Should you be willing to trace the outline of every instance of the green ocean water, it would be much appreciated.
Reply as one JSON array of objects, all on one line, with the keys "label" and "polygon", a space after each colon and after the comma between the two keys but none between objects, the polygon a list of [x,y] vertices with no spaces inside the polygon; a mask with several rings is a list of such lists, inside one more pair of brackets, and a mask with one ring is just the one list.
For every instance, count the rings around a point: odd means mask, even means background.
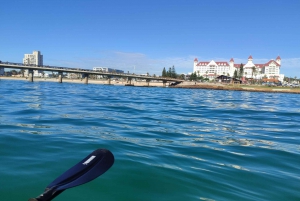
[{"label": "green ocean water", "polygon": [[25,201],[42,193],[45,187],[57,177],[97,148],[107,148],[115,155],[115,162],[111,169],[92,182],[65,191],[53,200],[84,201],[131,201],[150,200],[175,201],[217,200],[296,201],[300,201],[300,95],[294,94],[203,90],[133,87],[83,84],[35,82],[0,80],[0,200]]}]

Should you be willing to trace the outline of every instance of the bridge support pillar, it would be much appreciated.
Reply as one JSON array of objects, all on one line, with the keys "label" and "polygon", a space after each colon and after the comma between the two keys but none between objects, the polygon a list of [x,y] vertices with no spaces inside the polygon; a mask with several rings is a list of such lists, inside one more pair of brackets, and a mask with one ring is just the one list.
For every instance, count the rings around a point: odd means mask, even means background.
[{"label": "bridge support pillar", "polygon": [[147,79],[146,81],[148,88],[150,85],[150,79]]},{"label": "bridge support pillar", "polygon": [[134,86],[132,83],[132,79],[133,78],[129,77],[127,79],[127,84],[124,85],[126,86]]},{"label": "bridge support pillar", "polygon": [[84,79],[84,84],[88,84],[88,80],[89,74],[85,74],[83,75]]},{"label": "bridge support pillar", "polygon": [[58,74],[58,82],[61,83],[62,83],[62,80],[63,74],[64,73],[60,72]]},{"label": "bridge support pillar", "polygon": [[33,74],[34,76],[33,70],[28,69],[29,77],[29,82],[33,82]]},{"label": "bridge support pillar", "polygon": [[108,76],[108,85],[111,85],[111,76]]},{"label": "bridge support pillar", "polygon": [[167,80],[166,82],[164,79],[163,83],[163,87],[166,87]]}]

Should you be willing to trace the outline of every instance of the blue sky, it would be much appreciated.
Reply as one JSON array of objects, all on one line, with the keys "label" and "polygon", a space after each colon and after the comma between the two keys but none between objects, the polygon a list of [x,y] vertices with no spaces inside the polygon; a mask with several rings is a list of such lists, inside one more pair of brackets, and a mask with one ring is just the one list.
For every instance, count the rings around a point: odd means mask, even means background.
[{"label": "blue sky", "polygon": [[98,0],[11,0],[1,2],[0,13],[1,30],[0,35],[0,60],[5,61],[21,62],[25,53],[30,53],[34,50],[40,50],[44,56],[44,64],[71,67],[90,68],[98,66],[115,68],[137,73],[161,74],[163,67],[169,68],[174,65],[177,73],[187,73],[193,71],[193,61],[195,57],[202,61],[228,61],[233,57],[237,63],[245,63],[251,53],[254,63],[263,63],[276,58],[279,54],[282,59],[281,73],[287,76],[300,77],[300,0],[254,0],[250,1],[234,0]]}]

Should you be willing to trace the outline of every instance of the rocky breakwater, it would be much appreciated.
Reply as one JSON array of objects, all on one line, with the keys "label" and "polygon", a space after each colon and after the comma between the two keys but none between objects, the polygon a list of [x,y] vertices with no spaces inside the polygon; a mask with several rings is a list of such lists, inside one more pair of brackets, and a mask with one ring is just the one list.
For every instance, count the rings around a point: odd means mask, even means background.
[{"label": "rocky breakwater", "polygon": [[276,88],[270,87],[268,88],[259,86],[243,85],[233,84],[235,85],[230,84],[212,83],[183,82],[181,84],[173,86],[168,86],[171,88],[176,88],[195,89],[199,89],[218,90],[223,90],[242,91],[258,92],[275,93],[289,93],[300,94],[300,89],[286,88]]}]

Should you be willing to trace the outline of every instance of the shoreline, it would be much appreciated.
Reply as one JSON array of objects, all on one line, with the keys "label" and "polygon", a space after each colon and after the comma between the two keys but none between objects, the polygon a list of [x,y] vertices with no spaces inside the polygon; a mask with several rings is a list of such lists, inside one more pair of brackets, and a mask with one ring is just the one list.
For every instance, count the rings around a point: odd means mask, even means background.
[{"label": "shoreline", "polygon": [[[148,86],[146,81],[133,81],[131,82],[132,86],[141,87],[163,87],[163,83],[161,82],[150,82]],[[63,78],[62,83],[73,83],[84,84],[85,80],[83,79],[73,79]],[[34,81],[35,82],[58,82],[58,78],[36,78],[35,76]],[[108,82],[108,80],[100,80],[89,79],[88,82],[88,84],[94,84],[109,85]],[[22,77],[0,77],[0,81],[3,80],[14,80],[25,81],[29,82],[30,81],[26,78]],[[129,83],[126,82],[128,81],[122,80],[111,80],[111,84],[110,85],[124,86]]]},{"label": "shoreline", "polygon": [[239,91],[257,92],[272,93],[283,93],[300,94],[300,89],[287,88],[281,87],[283,88],[276,88],[270,87],[268,88],[259,86],[251,85],[227,85],[216,83],[217,84],[207,83],[198,83],[193,85],[185,84],[180,84],[176,86],[170,86],[170,88],[175,88],[194,89],[201,89],[216,90],[220,90]]},{"label": "shoreline", "polygon": [[[174,86],[166,86],[169,88],[193,89],[197,89],[218,90],[241,91],[255,92],[274,93],[283,93],[300,94],[300,88],[296,89],[285,87],[287,88],[281,87],[282,88],[274,87],[276,88],[270,87],[266,88],[261,86],[251,85],[233,85],[217,83],[199,83],[191,81],[184,81],[184,82]],[[137,87],[163,87],[163,82],[150,82],[148,86],[146,81],[133,81],[130,86]],[[34,78],[34,82],[58,82],[58,78]],[[97,84],[108,85],[108,80],[99,80],[89,79],[87,84]],[[0,81],[3,80],[15,80],[26,81],[30,82],[26,78],[22,77],[0,77]],[[69,79],[65,78],[62,82],[71,83],[85,84],[83,79]],[[122,86],[126,86],[128,83],[124,80],[112,80],[110,85]]]}]

